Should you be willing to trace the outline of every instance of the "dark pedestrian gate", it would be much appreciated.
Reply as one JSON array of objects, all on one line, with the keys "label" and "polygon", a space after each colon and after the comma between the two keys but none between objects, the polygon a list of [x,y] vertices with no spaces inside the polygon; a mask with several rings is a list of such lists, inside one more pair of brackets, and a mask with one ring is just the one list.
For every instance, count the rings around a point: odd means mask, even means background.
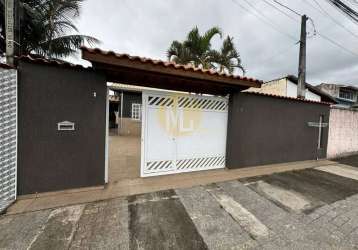
[{"label": "dark pedestrian gate", "polygon": [[17,72],[13,69],[5,69],[0,67],[0,213],[16,199],[17,157]]}]

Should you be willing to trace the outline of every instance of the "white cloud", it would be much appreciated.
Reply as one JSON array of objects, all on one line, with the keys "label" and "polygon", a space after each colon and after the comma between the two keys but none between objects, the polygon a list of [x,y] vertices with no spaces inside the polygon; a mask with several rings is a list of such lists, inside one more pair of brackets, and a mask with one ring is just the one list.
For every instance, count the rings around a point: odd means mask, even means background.
[{"label": "white cloud", "polygon": [[[179,1],[171,0],[107,0],[103,1],[93,0],[88,0],[83,3],[82,14],[77,23],[81,33],[94,36],[102,41],[101,48],[129,54],[166,60],[166,51],[172,40],[183,40],[188,31],[197,25],[202,32],[213,26],[221,27],[225,35],[234,36],[237,47],[240,51],[243,63],[247,69],[248,75],[260,79],[267,80],[289,74],[297,74],[299,46],[294,46],[295,41],[280,33],[256,17],[253,13],[259,14],[269,18],[269,22],[283,32],[298,38],[300,30],[300,20],[293,21],[267,4],[264,0],[207,0],[203,1],[195,0],[183,0]],[[358,57],[348,53],[317,36],[308,39],[307,58],[307,80],[315,84],[322,82],[342,82],[358,85]],[[314,2],[307,0],[295,1],[281,0],[282,3],[286,4],[300,13],[305,13],[312,18],[318,31],[328,36],[336,42],[358,54],[358,26],[322,0],[317,0],[333,17],[357,35],[355,38],[327,17],[311,6]],[[213,45],[219,47],[220,43],[219,39],[215,38]],[[247,8],[249,12],[233,2],[236,1]],[[300,19],[289,11],[286,13],[294,18]],[[259,12],[255,11],[247,2],[251,3]],[[309,31],[314,30],[309,23]]]}]

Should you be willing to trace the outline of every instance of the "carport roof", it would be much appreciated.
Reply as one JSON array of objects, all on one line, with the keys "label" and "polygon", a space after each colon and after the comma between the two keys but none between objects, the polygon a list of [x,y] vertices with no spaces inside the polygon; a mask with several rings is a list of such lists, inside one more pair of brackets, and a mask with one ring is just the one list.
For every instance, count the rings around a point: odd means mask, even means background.
[{"label": "carport roof", "polygon": [[104,51],[97,48],[93,49],[82,47],[82,58],[91,62],[94,69],[102,70],[107,75],[107,81],[150,87],[165,89],[200,93],[221,94],[227,94],[232,91],[243,90],[250,87],[261,87],[262,81],[256,79],[230,74],[222,73],[212,70],[201,69],[190,65],[184,65],[141,57],[133,56],[126,54],[119,54],[112,51]]}]

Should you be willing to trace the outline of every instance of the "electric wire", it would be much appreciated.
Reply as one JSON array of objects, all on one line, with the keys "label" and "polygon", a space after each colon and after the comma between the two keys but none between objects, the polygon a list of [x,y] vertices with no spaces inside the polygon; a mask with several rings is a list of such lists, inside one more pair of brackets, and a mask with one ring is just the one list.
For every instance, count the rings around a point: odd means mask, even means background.
[{"label": "electric wire", "polygon": [[308,0],[303,0],[303,2],[304,2],[312,8],[318,12],[322,15],[324,15],[322,16],[326,15],[324,12],[315,5],[314,5]]},{"label": "electric wire", "polygon": [[321,11],[321,13],[323,13],[337,25],[342,28],[353,36],[358,39],[358,35],[353,32],[347,28],[347,27],[342,24],[330,14],[327,12],[317,0],[313,0],[319,8]]},{"label": "electric wire", "polygon": [[273,4],[267,0],[261,0],[263,1],[268,5],[272,7],[283,14],[284,15],[294,21],[298,21],[299,20],[291,16],[285,12],[281,10],[281,9],[277,7]]},{"label": "electric wire", "polygon": [[317,31],[317,35],[327,41],[336,46],[340,48],[346,52],[353,55],[358,57],[358,53],[356,53],[353,51],[336,42],[332,39],[328,37]]},{"label": "electric wire", "polygon": [[[353,51],[345,47],[344,46],[325,35],[320,32],[317,31],[313,20],[312,18],[308,17],[308,19],[311,22],[314,29],[314,34],[313,36],[317,35],[321,38],[341,49],[347,53],[358,57],[358,53],[356,53]],[[235,1],[237,0],[232,0],[232,1],[240,6],[244,9],[257,17],[262,21],[269,25],[277,31],[286,35],[287,37],[287,34],[279,30],[274,26],[272,24],[261,18],[262,13],[260,13],[260,11],[255,8],[255,9],[259,14],[258,16],[255,12],[250,12],[249,9],[242,5],[237,2]],[[283,4],[276,0],[272,0],[276,3],[285,8],[289,10],[293,13],[299,16],[301,16],[298,12]],[[244,1],[253,7],[252,5],[245,0]],[[291,35],[289,35],[291,38],[292,39]],[[326,1],[330,1],[332,0],[328,0]]]},{"label": "electric wire", "polygon": [[293,13],[301,17],[302,15],[296,11],[287,6],[276,0],[273,0],[274,2],[287,9]]},{"label": "electric wire", "polygon": [[262,22],[271,27],[271,28],[285,36],[294,41],[298,40],[293,36],[292,35],[282,31],[274,24],[269,21],[268,21],[261,16],[261,15],[256,13],[252,11],[248,8],[237,1],[235,0],[233,0],[231,1],[240,7],[245,10],[252,15],[253,15],[259,19]]},{"label": "electric wire", "polygon": [[339,0],[325,0],[334,7],[336,8],[349,18],[356,23],[358,23],[358,15],[357,11],[356,11],[352,8],[343,2]]},{"label": "electric wire", "polygon": [[[313,19],[309,17],[309,19],[314,27],[314,35],[318,35],[318,36],[332,44],[341,49],[345,51],[345,52],[355,56],[358,56],[358,53],[355,52],[343,46],[337,42],[325,35],[317,31],[314,25]],[[281,5],[281,6],[286,8],[290,10],[294,13],[298,15],[300,15],[296,11],[280,3],[276,0],[272,0],[274,1]],[[329,1],[334,1],[332,0],[326,0]]]},{"label": "electric wire", "polygon": [[275,58],[277,58],[285,54],[291,50],[293,48],[297,46],[298,42],[297,42],[293,44],[292,44],[284,49],[265,59],[257,63],[259,64],[263,64],[268,62]]}]

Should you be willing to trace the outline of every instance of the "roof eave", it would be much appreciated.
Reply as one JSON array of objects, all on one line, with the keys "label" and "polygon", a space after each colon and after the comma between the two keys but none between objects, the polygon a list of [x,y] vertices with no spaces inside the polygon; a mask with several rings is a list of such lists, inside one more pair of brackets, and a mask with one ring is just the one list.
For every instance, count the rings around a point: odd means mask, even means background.
[{"label": "roof eave", "polygon": [[196,70],[192,69],[188,70],[185,66],[181,65],[163,65],[163,62],[156,63],[152,63],[144,62],[140,59],[136,60],[125,57],[119,57],[114,53],[109,53],[105,54],[94,50],[90,50],[86,48],[82,48],[82,58],[91,62],[94,68],[98,67],[99,64],[104,65],[109,65],[114,66],[118,68],[124,68],[128,69],[144,71],[160,74],[200,80],[222,84],[228,85],[232,87],[236,86],[241,88],[244,87],[248,88],[253,87],[260,88],[262,82],[260,81],[248,78],[241,79],[241,77],[237,76],[228,76],[224,74],[204,73],[200,70]]}]

